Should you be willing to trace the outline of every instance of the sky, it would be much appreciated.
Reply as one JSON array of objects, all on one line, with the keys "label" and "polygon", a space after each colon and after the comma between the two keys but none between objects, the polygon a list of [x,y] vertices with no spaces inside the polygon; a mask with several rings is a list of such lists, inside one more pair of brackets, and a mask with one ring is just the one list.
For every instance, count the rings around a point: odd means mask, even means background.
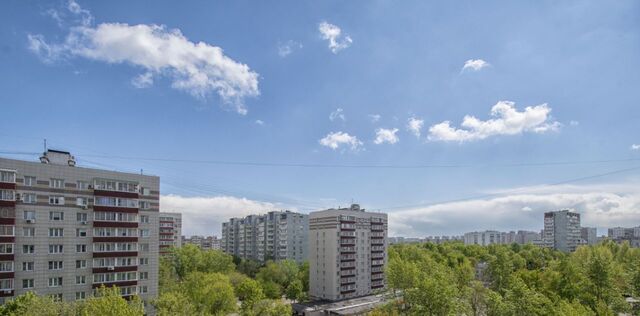
[{"label": "sky", "polygon": [[183,212],[185,234],[220,234],[220,223],[231,217],[284,209],[306,212],[358,203],[365,209],[389,213],[389,234],[416,237],[459,234],[476,230],[541,230],[545,211],[570,208],[582,213],[582,226],[596,226],[602,234],[608,226],[640,226],[640,58],[640,3],[636,1],[537,1],[533,2],[473,1],[275,1],[153,1],[60,1],[42,2],[13,0],[0,2],[0,114],[0,156],[35,161],[46,138],[48,147],[71,151],[83,166],[157,175],[161,178],[161,210]]}]

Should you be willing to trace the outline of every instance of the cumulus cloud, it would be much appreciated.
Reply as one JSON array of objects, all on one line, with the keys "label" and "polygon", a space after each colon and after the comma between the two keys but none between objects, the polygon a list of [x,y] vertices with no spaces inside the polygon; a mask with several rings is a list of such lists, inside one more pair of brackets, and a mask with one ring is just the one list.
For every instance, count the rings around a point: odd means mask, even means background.
[{"label": "cumulus cloud", "polygon": [[482,69],[490,66],[490,64],[485,61],[481,59],[470,59],[465,62],[463,66],[462,71],[469,70],[478,71]]},{"label": "cumulus cloud", "polygon": [[413,117],[412,117],[408,119],[407,128],[407,130],[411,132],[413,134],[418,138],[420,138],[421,134],[421,128],[422,130],[424,124],[424,120]]},{"label": "cumulus cloud", "polygon": [[324,21],[319,24],[318,29],[320,33],[322,39],[327,40],[329,43],[328,48],[335,54],[342,50],[347,48],[351,45],[353,41],[351,37],[347,35],[343,36],[341,29],[337,26]]},{"label": "cumulus cloud", "polygon": [[149,87],[154,84],[153,83],[153,73],[149,72],[147,72],[135,77],[131,80],[132,85],[137,88],[145,88]]},{"label": "cumulus cloud", "polygon": [[337,108],[335,111],[331,112],[329,117],[330,121],[334,121],[337,119],[339,119],[343,121],[346,121],[346,116],[345,118],[344,112],[342,108]]},{"label": "cumulus cloud", "polygon": [[381,115],[377,114],[369,114],[368,117],[372,123],[376,123],[377,122],[381,119]]},{"label": "cumulus cloud", "polygon": [[385,143],[394,144],[398,142],[400,138],[395,134],[399,131],[398,130],[397,128],[392,129],[388,129],[380,128],[376,130],[376,137],[374,141],[375,144],[381,144]]},{"label": "cumulus cloud", "polygon": [[164,25],[145,24],[131,25],[123,23],[103,23],[93,26],[90,13],[71,0],[68,9],[71,13],[81,17],[79,24],[70,28],[65,40],[60,43],[47,43],[41,34],[28,34],[28,48],[35,53],[44,61],[50,63],[58,60],[79,57],[111,64],[128,64],[145,72],[131,82],[147,86],[152,83],[143,79],[157,76],[169,78],[173,88],[186,92],[195,97],[204,100],[212,94],[217,94],[225,104],[231,107],[241,114],[248,113],[244,103],[245,98],[259,96],[258,75],[246,65],[238,62],[225,55],[221,48],[204,42],[192,42],[177,29],[167,29]]},{"label": "cumulus cloud", "polygon": [[287,41],[287,42],[278,44],[278,55],[283,58],[286,57],[292,53],[296,49],[300,49],[304,46],[300,43],[296,42],[292,40]]},{"label": "cumulus cloud", "polygon": [[363,144],[356,136],[352,136],[345,132],[338,131],[340,132],[332,132],[323,138],[318,141],[323,146],[325,146],[335,150],[345,146],[349,148],[354,151],[360,149]]},{"label": "cumulus cloud", "polygon": [[631,150],[640,150],[640,145],[638,144],[633,144],[630,146]]},{"label": "cumulus cloud", "polygon": [[399,211],[389,212],[389,222],[390,236],[396,235],[421,237],[431,235],[440,235],[461,234],[465,232],[489,229],[504,230],[515,230],[522,229],[538,231],[543,228],[543,212],[565,209],[572,209],[580,213],[582,226],[599,227],[629,226],[640,221],[640,195],[637,191],[638,183],[625,185],[575,186],[568,185],[537,190],[534,188],[526,194],[509,194],[499,197],[438,204]]},{"label": "cumulus cloud", "polygon": [[510,101],[500,101],[491,108],[491,115],[495,118],[484,121],[480,120],[473,116],[465,115],[460,129],[451,126],[450,121],[444,121],[429,128],[429,132],[428,139],[434,141],[451,141],[462,142],[479,140],[498,135],[514,135],[526,132],[543,133],[551,131],[557,131],[562,126],[558,121],[552,121],[550,116],[551,108],[546,104],[526,107],[523,111],[518,111],[515,107],[515,103]]},{"label": "cumulus cloud", "polygon": [[259,119],[257,119],[256,121],[255,119],[255,123],[258,125],[262,125],[261,126],[265,125],[265,122]]},{"label": "cumulus cloud", "polygon": [[162,195],[160,198],[161,211],[166,212],[178,212],[182,213],[182,226],[184,235],[209,235],[214,234],[220,236],[222,223],[233,217],[241,217],[252,214],[261,214],[271,211],[280,209],[278,205],[272,203],[257,201],[229,196],[205,197],[186,197],[178,195]]}]

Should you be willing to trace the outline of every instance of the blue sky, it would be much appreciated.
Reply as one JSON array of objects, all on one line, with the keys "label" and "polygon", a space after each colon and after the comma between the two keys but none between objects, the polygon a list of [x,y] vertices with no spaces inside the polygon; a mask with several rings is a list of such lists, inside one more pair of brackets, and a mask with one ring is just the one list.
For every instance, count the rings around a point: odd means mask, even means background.
[{"label": "blue sky", "polygon": [[[500,2],[350,1],[212,2],[208,1],[170,2],[64,2],[6,1],[0,4],[0,103],[5,119],[0,129],[0,150],[19,152],[41,152],[44,137],[52,147],[73,151],[83,165],[128,171],[143,171],[162,176],[163,208],[186,212],[186,233],[216,233],[224,217],[286,207],[304,211],[359,202],[365,207],[390,212],[393,234],[416,235],[453,234],[476,229],[541,229],[541,211],[568,206],[584,213],[583,222],[593,226],[640,225],[640,199],[637,195],[638,172],[633,170],[561,186],[546,187],[542,185],[639,166],[637,160],[602,163],[576,163],[581,161],[639,159],[640,127],[640,3],[633,1]],[[112,156],[319,165],[457,165],[453,168],[328,168],[243,166],[112,158]],[[561,161],[574,164],[516,167],[504,165]],[[436,203],[488,194],[465,204]],[[420,136],[406,126],[412,117],[419,128]],[[33,160],[35,155],[2,155]],[[478,118],[461,126],[465,115]],[[495,104],[504,112],[490,113]]]}]

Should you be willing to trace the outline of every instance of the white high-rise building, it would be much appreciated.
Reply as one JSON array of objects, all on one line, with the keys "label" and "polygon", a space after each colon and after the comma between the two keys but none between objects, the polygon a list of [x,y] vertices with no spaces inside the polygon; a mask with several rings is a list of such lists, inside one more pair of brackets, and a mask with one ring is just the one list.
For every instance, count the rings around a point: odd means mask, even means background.
[{"label": "white high-rise building", "polygon": [[68,152],[49,150],[36,162],[0,158],[0,301],[31,291],[65,300],[87,299],[99,286],[118,286],[124,298],[136,294],[147,302],[158,294],[158,243],[159,177],[79,167],[75,166],[75,158]]},{"label": "white high-rise building", "polygon": [[307,261],[308,237],[308,215],[287,211],[273,211],[263,215],[250,215],[243,218],[233,218],[222,224],[222,235],[219,247],[225,252],[244,259],[250,259],[262,262],[270,260],[294,260],[299,263]]},{"label": "white high-rise building", "polygon": [[381,290],[385,287],[384,268],[387,261],[387,214],[382,213],[366,212],[354,203],[350,208],[331,209],[309,213],[309,232],[310,296],[315,299],[338,300],[371,294]]},{"label": "white high-rise building", "polygon": [[160,254],[164,254],[168,253],[168,249],[172,247],[180,248],[182,244],[182,217],[181,213],[160,212],[159,215],[159,244]]},{"label": "white high-rise building", "polygon": [[544,245],[565,252],[573,252],[581,243],[581,237],[580,214],[566,210],[559,211],[547,212],[544,215],[544,235],[543,237]]}]

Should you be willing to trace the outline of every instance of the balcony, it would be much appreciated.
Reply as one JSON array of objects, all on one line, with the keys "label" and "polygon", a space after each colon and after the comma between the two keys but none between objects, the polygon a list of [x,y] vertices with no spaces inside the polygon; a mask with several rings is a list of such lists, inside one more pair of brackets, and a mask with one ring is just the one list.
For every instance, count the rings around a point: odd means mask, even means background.
[{"label": "balcony", "polygon": [[340,276],[342,277],[346,277],[355,276],[356,274],[356,269],[348,269],[346,270],[341,270],[340,272]]},{"label": "balcony", "polygon": [[339,234],[340,237],[344,237],[355,238],[356,236],[356,232],[354,231],[341,231]]},{"label": "balcony", "polygon": [[356,264],[355,260],[350,262],[344,262],[340,263],[340,268],[342,269],[355,268]]},{"label": "balcony", "polygon": [[344,277],[340,279],[340,284],[343,285],[351,284],[355,284],[356,280],[356,278],[354,277]]},{"label": "balcony", "polygon": [[340,255],[340,259],[342,262],[349,261],[354,261],[356,260],[356,256],[353,254],[342,254]]},{"label": "balcony", "polygon": [[373,267],[372,266],[371,271],[372,275],[374,273],[379,273],[384,272],[384,267],[380,266],[376,266],[378,267]]},{"label": "balcony", "polygon": [[383,252],[384,250],[384,246],[372,246],[371,248],[371,252]]},{"label": "balcony", "polygon": [[340,225],[340,229],[343,230],[354,230],[356,229],[356,225],[352,223],[341,223]]},{"label": "balcony", "polygon": [[371,287],[372,289],[376,289],[384,287],[384,281],[382,280],[378,281],[372,281],[371,283]]},{"label": "balcony", "polygon": [[373,281],[377,281],[384,280],[384,274],[382,273],[377,273],[373,274],[372,272],[371,279]]},{"label": "balcony", "polygon": [[354,253],[356,252],[356,248],[352,246],[346,246],[344,247],[340,247],[340,253]]},{"label": "balcony", "polygon": [[378,259],[372,259],[371,262],[371,266],[383,266],[384,264],[384,260]]}]

